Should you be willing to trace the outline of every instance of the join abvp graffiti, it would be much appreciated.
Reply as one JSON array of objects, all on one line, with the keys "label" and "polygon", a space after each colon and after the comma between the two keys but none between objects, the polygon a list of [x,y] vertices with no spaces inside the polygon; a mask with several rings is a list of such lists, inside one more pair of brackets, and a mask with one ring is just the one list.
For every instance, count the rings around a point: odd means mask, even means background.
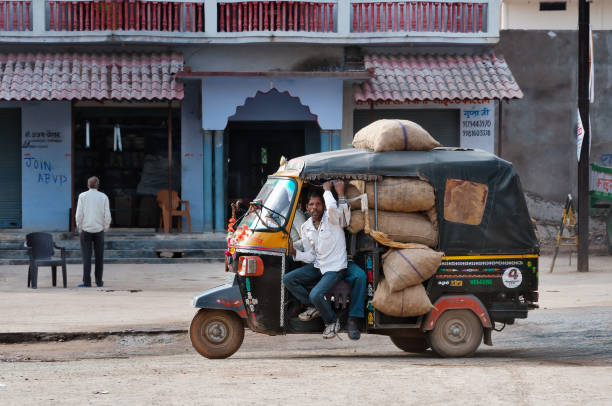
[{"label": "join abvp graffiti", "polygon": [[68,182],[67,176],[62,174],[56,174],[54,171],[54,166],[50,161],[38,159],[30,154],[24,154],[24,161],[25,167],[38,174],[37,175],[37,182],[40,184],[51,184],[62,185]]}]

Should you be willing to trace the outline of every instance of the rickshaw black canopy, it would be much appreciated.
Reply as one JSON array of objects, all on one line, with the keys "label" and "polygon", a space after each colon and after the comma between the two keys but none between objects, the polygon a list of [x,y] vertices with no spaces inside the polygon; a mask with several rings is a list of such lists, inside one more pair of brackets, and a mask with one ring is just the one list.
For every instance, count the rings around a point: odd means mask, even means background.
[{"label": "rickshaw black canopy", "polygon": [[[341,178],[371,180],[378,179],[382,176],[409,177],[417,177],[429,181],[436,190],[436,208],[438,213],[440,249],[448,255],[537,253],[539,249],[532,222],[530,218],[519,178],[511,163],[481,150],[469,150],[453,148],[438,148],[431,151],[398,151],[377,153],[369,150],[359,149],[349,149],[313,154],[293,159],[288,163],[288,168],[300,171],[300,177],[307,180]],[[457,179],[487,184],[488,193],[482,220],[479,225],[470,225],[444,220],[444,194],[447,179]]]}]

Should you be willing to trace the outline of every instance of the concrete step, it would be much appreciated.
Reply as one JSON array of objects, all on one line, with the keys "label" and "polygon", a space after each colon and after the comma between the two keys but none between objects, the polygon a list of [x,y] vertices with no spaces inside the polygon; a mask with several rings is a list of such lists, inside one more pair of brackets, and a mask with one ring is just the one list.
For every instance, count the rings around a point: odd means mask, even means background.
[{"label": "concrete step", "polygon": [[[111,264],[166,264],[189,263],[219,263],[220,267],[225,259],[221,257],[219,258],[108,258],[110,259],[105,258],[104,263]],[[28,259],[0,259],[0,265],[21,265],[28,266]],[[70,258],[66,260],[68,264],[82,264],[81,260],[76,258]],[[92,268],[94,266],[92,262]]]},{"label": "concrete step", "polygon": [[[104,247],[109,250],[141,249],[225,249],[227,245],[225,241],[175,240],[105,240]],[[24,240],[5,240],[0,242],[0,250],[17,250],[24,249]],[[80,250],[80,242],[77,238],[76,240],[66,240],[54,241],[57,246],[62,247],[68,250]]]},{"label": "concrete step", "polygon": [[[104,254],[104,259],[121,258],[160,258],[159,253],[164,250],[144,249],[124,249],[120,250],[114,249],[105,249]],[[225,249],[175,249],[164,251],[174,254],[174,257],[181,258],[223,258]],[[27,251],[23,249],[19,250],[0,249],[0,259],[28,259],[28,255]],[[66,250],[66,258],[81,258],[81,252],[79,248],[75,250]],[[60,257],[59,251],[56,250],[56,256]]]},{"label": "concrete step", "polygon": [[[158,233],[153,230],[145,232],[139,231],[116,231],[112,228],[111,231],[104,234],[106,239],[133,239],[137,240],[141,239],[168,240],[208,240],[219,241],[226,239],[226,233],[217,232],[171,233]],[[0,229],[0,243],[5,240],[19,240],[24,241],[28,232],[14,231],[8,231],[4,229]],[[54,241],[75,239],[78,240],[78,234],[67,232],[49,232],[53,237]]]},{"label": "concrete step", "polygon": [[[226,235],[222,233],[176,233],[172,234],[156,233],[151,230],[134,232],[128,230],[120,232],[113,231],[105,234],[105,263],[169,263],[223,261],[226,247]],[[0,264],[27,264],[29,255],[23,245],[27,232],[8,232],[0,230]],[[67,263],[81,263],[81,256],[79,235],[72,233],[56,232],[52,233],[55,244],[66,249]],[[160,252],[165,251],[174,256],[171,258],[160,258]],[[56,250],[56,256],[60,252]]]}]

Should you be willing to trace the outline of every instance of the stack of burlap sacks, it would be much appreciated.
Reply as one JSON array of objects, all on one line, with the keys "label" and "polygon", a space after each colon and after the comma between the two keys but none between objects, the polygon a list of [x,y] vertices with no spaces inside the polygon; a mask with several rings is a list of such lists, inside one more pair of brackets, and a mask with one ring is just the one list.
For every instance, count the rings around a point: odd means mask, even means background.
[{"label": "stack of burlap sacks", "polygon": [[[377,184],[378,229],[394,242],[406,243],[411,248],[392,248],[382,256],[383,271],[385,278],[378,283],[372,303],[376,309],[390,316],[403,317],[415,316],[425,314],[433,307],[422,284],[437,271],[443,254],[434,250],[438,243],[437,217],[434,190],[431,184],[421,179],[393,177],[386,177]],[[407,120],[378,120],[358,132],[354,137],[353,146],[357,148],[368,148],[377,152],[403,150],[430,150],[441,145],[429,133],[417,124]],[[348,228],[353,234],[365,229],[365,221],[360,200],[351,201],[351,220]],[[366,182],[364,191],[367,195],[369,224],[370,230],[375,228],[374,197],[374,182]],[[349,200],[360,195],[359,182],[353,182],[347,187],[346,196]]]}]

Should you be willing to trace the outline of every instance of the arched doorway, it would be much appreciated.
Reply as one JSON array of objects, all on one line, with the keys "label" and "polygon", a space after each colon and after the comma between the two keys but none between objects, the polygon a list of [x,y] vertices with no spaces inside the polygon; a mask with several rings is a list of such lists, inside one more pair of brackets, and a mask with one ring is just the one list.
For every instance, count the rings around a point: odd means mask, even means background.
[{"label": "arched doorway", "polygon": [[244,105],[238,107],[235,114],[229,118],[225,133],[227,157],[227,198],[231,201],[239,200],[250,201],[256,196],[267,177],[278,169],[280,158],[284,155],[287,159],[320,151],[320,128],[317,121],[317,116],[311,113],[308,107],[303,105],[297,97],[293,97],[288,93],[273,89],[267,92],[259,92],[253,97],[247,98]]}]

